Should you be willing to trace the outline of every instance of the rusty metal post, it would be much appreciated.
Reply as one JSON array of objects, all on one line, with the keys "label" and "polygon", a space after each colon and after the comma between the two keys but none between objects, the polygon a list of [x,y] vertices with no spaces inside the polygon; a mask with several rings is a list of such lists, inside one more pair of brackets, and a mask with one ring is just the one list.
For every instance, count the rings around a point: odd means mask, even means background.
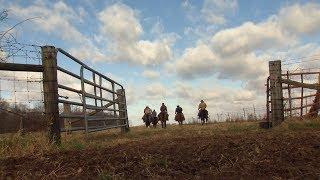
[{"label": "rusty metal post", "polygon": [[55,47],[51,46],[44,46],[42,47],[41,48],[42,55],[43,75],[43,82],[44,100],[45,116],[48,124],[48,131],[49,141],[52,143],[59,144],[61,143],[60,124],[59,120],[58,97],[58,93],[57,70],[57,52]]},{"label": "rusty metal post", "polygon": [[[305,88],[301,87],[301,92],[300,107],[300,116],[302,119],[303,115],[303,105],[304,93],[304,89]],[[301,74],[301,83],[303,83],[303,74]]]},{"label": "rusty metal post", "polygon": [[271,117],[272,125],[275,126],[281,124],[284,120],[284,112],[283,99],[281,70],[281,62],[282,61],[279,60],[275,61],[270,61],[269,64],[270,83],[271,101]]},{"label": "rusty metal post", "polygon": [[[288,86],[288,94],[289,108],[289,116],[292,117],[292,106],[291,91],[291,85],[290,84],[286,85]],[[286,75],[287,77],[287,79],[290,79],[289,72],[288,70]]]},{"label": "rusty metal post", "polygon": [[86,93],[84,79],[84,68],[85,67],[81,66],[80,71],[81,83],[82,99],[83,109],[82,109],[84,117],[85,128],[85,132],[87,135],[89,130],[88,127],[87,111],[86,97]]},{"label": "rusty metal post", "polygon": [[129,130],[129,125],[127,112],[126,101],[125,90],[123,89],[119,89],[115,92],[117,92],[117,96],[119,97],[117,97],[119,104],[118,102],[119,113],[119,117],[121,121],[120,120],[121,124],[121,125],[125,125],[126,126],[122,126],[121,131],[124,132],[128,132]]},{"label": "rusty metal post", "polygon": [[266,118],[268,122],[271,122],[270,117],[270,99],[269,101],[270,97],[270,77],[267,78],[266,91],[266,112],[267,110],[266,114]]}]

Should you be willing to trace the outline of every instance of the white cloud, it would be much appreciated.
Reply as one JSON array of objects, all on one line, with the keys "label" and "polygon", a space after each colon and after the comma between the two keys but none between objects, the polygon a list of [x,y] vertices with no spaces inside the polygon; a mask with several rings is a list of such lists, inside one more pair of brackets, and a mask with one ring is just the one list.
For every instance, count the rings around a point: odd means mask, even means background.
[{"label": "white cloud", "polygon": [[227,14],[231,12],[234,12],[237,8],[238,7],[237,0],[205,0],[203,6],[201,10],[202,15],[205,21],[212,24],[224,24],[226,23],[225,14]]},{"label": "white cloud", "polygon": [[156,71],[150,70],[146,70],[142,72],[142,76],[146,78],[152,79],[156,79],[160,77],[160,73]]},{"label": "white cloud", "polygon": [[187,48],[184,52],[182,56],[178,59],[175,66],[178,74],[185,78],[193,78],[201,76],[205,76],[209,75],[215,70],[217,59],[216,55],[214,54],[208,46],[202,43],[201,43],[196,46],[197,47],[191,48]]},{"label": "white cloud", "polygon": [[245,53],[229,56],[224,56],[217,53],[211,49],[206,45],[202,43],[198,43],[195,47],[186,49],[182,56],[176,61],[176,70],[178,75],[186,79],[191,79],[199,77],[207,77],[216,74],[218,78],[223,79],[246,80],[266,75],[267,67],[266,61],[257,56],[253,53]]},{"label": "white cloud", "polygon": [[[260,83],[262,78],[267,76],[267,61],[272,60],[274,56],[284,55],[288,57],[290,52],[296,56],[303,56],[311,53],[305,52],[311,49],[320,49],[315,45],[303,46],[298,35],[302,33],[310,33],[315,31],[319,25],[317,25],[319,12],[314,10],[320,5],[312,3],[308,3],[304,5],[294,5],[282,8],[277,15],[272,15],[268,18],[258,23],[246,22],[239,26],[221,30],[213,35],[209,43],[198,43],[194,47],[186,49],[176,63],[177,74],[185,78],[206,77],[216,73],[218,78],[241,80],[246,84],[250,82],[257,83],[258,78]],[[297,22],[289,21],[285,13],[297,16]],[[302,29],[294,26],[298,24],[307,25],[308,29]],[[311,26],[308,22],[313,22]],[[307,21],[300,23],[300,21]],[[250,85],[245,86],[250,87]]]},{"label": "white cloud", "polygon": [[214,35],[211,40],[211,44],[216,51],[222,54],[227,55],[238,53],[247,53],[251,52],[255,50],[261,50],[273,48],[277,48],[285,46],[294,43],[294,39],[293,39],[285,33],[281,29],[278,22],[271,18],[266,21],[261,23],[255,24],[251,22],[247,22],[238,27],[221,30]]},{"label": "white cloud", "polygon": [[189,0],[184,0],[181,4],[181,5],[183,9],[186,13],[186,17],[192,22],[196,22],[201,19],[200,18],[197,14],[198,14],[198,12],[195,6],[190,3]]},{"label": "white cloud", "polygon": [[123,41],[124,43],[129,42],[133,43],[133,42],[137,41],[139,37],[143,32],[142,26],[141,25],[139,21],[137,12],[136,12],[128,6],[125,5],[121,3],[117,3],[115,4],[107,7],[102,11],[98,14],[98,16],[99,20],[103,23],[100,30],[104,33],[111,37],[112,37],[112,39],[121,43]]},{"label": "white cloud", "polygon": [[209,113],[214,114],[219,112],[234,111],[238,111],[245,107],[250,107],[253,103],[260,107],[264,103],[263,99],[257,99],[257,96],[254,91],[246,90],[248,89],[235,88],[217,85],[213,86],[208,86],[202,87],[200,93],[198,88],[194,88],[191,84],[183,83],[180,82],[175,84],[174,94],[179,98],[186,108],[190,109],[190,104],[195,109],[201,99],[202,99],[207,103],[208,107]]},{"label": "white cloud", "polygon": [[237,0],[204,0],[202,7],[199,9],[188,0],[184,0],[181,4],[181,6],[185,12],[187,17],[191,22],[196,23],[201,22],[201,25],[204,21],[208,24],[215,25],[221,25],[226,23],[226,15],[228,15],[234,13],[238,7],[238,5]]},{"label": "white cloud", "polygon": [[159,35],[163,34],[164,30],[164,27],[161,21],[158,19],[157,21],[152,27],[150,31],[152,34]]},{"label": "white cloud", "polygon": [[131,105],[137,102],[138,99],[139,101],[139,95],[137,93],[137,88],[135,88],[132,84],[128,84],[126,87],[125,91],[126,95],[126,97],[127,105]]},{"label": "white cloud", "polygon": [[297,4],[282,8],[278,14],[279,20],[283,28],[293,33],[302,34],[314,34],[319,32],[320,28],[320,5],[316,3],[307,3],[303,5]]},{"label": "white cloud", "polygon": [[139,21],[138,12],[127,6],[121,3],[117,3],[107,7],[97,15],[102,24],[100,31],[109,38],[111,44],[109,45],[110,51],[108,51],[112,53],[111,58],[112,60],[121,61],[127,61],[135,64],[148,65],[155,65],[171,59],[172,54],[171,49],[172,44],[175,42],[176,36],[172,35],[163,35],[154,40],[141,40],[140,38],[143,32],[142,26]]},{"label": "white cloud", "polygon": [[85,15],[83,10],[76,11],[65,3],[61,1],[54,3],[50,3],[43,1],[38,1],[28,6],[23,7],[18,4],[10,4],[9,9],[13,11],[13,15],[20,19],[24,19],[27,17],[40,17],[29,22],[34,24],[36,28],[31,29],[37,31],[42,31],[50,35],[56,36],[67,42],[72,43],[71,49],[69,49],[72,54],[77,54],[77,58],[84,59],[91,61],[99,61],[107,59],[105,55],[101,51],[89,38],[78,30],[74,24],[74,22],[82,22]]},{"label": "white cloud", "polygon": [[71,41],[79,43],[83,43],[88,40],[72,25],[71,21],[79,20],[79,16],[72,8],[67,6],[64,2],[60,1],[55,3],[48,7],[45,3],[35,3],[30,5],[26,7],[21,7],[17,4],[9,6],[13,12],[12,14],[20,18],[33,17],[40,17],[32,21],[38,28],[33,29],[35,30],[40,29],[48,33],[54,34],[60,37],[64,40]]},{"label": "white cloud", "polygon": [[155,98],[157,99],[161,98],[165,98],[169,96],[170,94],[170,93],[164,85],[160,83],[151,83],[146,86],[145,93],[144,95],[148,98]]}]

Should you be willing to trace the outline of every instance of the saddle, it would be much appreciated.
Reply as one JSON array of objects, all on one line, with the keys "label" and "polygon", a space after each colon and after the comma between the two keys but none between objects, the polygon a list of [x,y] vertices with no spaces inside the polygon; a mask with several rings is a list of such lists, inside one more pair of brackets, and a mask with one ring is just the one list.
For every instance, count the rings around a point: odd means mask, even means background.
[{"label": "saddle", "polygon": [[158,116],[158,119],[161,121],[168,121],[168,115],[169,117],[168,113],[164,112],[160,112]]},{"label": "saddle", "polygon": [[201,117],[208,118],[208,112],[205,108],[204,110],[200,110],[198,114],[198,117],[201,118]]},{"label": "saddle", "polygon": [[178,121],[184,121],[185,119],[184,115],[182,114],[184,113],[177,113],[175,116],[175,120]]}]

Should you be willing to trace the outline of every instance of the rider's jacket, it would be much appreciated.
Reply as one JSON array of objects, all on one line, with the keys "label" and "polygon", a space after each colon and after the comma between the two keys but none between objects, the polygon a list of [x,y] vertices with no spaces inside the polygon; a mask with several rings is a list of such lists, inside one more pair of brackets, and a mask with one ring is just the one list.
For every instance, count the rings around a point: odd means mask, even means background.
[{"label": "rider's jacket", "polygon": [[182,113],[183,109],[181,107],[177,107],[176,109],[176,113]]},{"label": "rider's jacket", "polygon": [[207,105],[205,104],[207,103],[201,102],[198,107],[199,110],[203,110],[206,109]]},{"label": "rider's jacket", "polygon": [[160,111],[163,112],[167,111],[167,107],[164,105],[163,105],[160,107]]},{"label": "rider's jacket", "polygon": [[145,108],[144,110],[144,114],[151,114],[152,112],[153,111],[149,108]]}]

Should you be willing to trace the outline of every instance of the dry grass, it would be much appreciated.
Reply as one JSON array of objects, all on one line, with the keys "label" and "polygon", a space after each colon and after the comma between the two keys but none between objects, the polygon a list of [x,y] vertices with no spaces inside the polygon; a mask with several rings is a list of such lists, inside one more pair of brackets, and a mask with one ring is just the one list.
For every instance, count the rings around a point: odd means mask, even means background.
[{"label": "dry grass", "polygon": [[141,126],[137,127],[132,127],[129,133],[123,134],[117,129],[101,132],[93,133],[86,135],[82,132],[75,132],[69,135],[62,134],[62,144],[59,146],[55,146],[47,142],[46,134],[41,132],[35,133],[28,133],[22,136],[20,133],[10,134],[4,134],[0,135],[0,158],[28,156],[32,155],[39,156],[49,152],[65,151],[72,150],[92,149],[107,147],[137,141],[154,139],[154,140],[166,138],[175,138],[198,135],[201,136],[205,136],[219,134],[225,134],[244,133],[266,131],[273,131],[274,133],[285,132],[289,133],[292,131],[301,131],[311,129],[315,129],[320,130],[320,121],[316,119],[314,120],[309,120],[301,121],[297,120],[284,122],[282,125],[271,130],[264,130],[259,128],[257,122],[244,122],[222,123],[215,123],[204,125],[203,126],[198,124],[180,126],[176,125],[169,126],[165,129],[159,128],[154,129],[152,128],[145,129],[147,128]]},{"label": "dry grass", "polygon": [[66,136],[63,133],[62,145],[58,147],[47,143],[45,134],[39,133],[32,133],[21,136],[17,134],[10,134],[2,135],[0,139],[0,163],[4,163],[0,170],[0,176],[23,177],[49,177],[53,178],[62,177],[97,177],[103,179],[107,179],[115,177],[157,177],[162,176],[173,177],[180,176],[184,177],[209,175],[226,177],[249,176],[296,177],[312,177],[320,175],[319,153],[318,149],[320,145],[318,141],[320,128],[320,120],[314,120],[302,121],[296,120],[285,121],[282,125],[269,130],[260,129],[257,122],[212,123],[202,126],[198,124],[179,126],[170,126],[166,129],[157,128],[133,127],[129,133],[123,134],[117,129],[85,135],[81,132]]}]

